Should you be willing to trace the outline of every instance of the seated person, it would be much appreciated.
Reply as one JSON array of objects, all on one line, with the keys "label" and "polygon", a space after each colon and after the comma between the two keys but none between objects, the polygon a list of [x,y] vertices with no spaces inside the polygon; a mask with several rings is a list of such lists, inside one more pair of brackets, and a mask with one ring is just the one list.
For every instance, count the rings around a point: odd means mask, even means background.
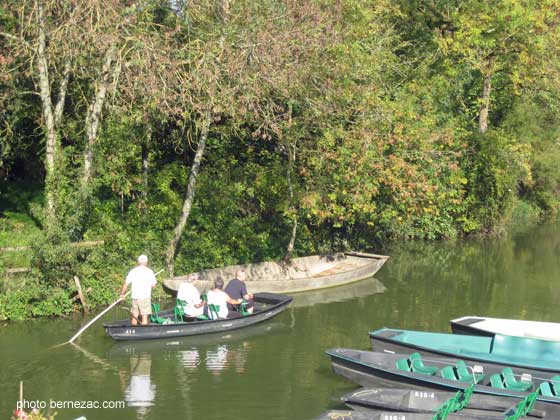
[{"label": "seated person", "polygon": [[[236,272],[236,278],[230,280],[228,284],[225,289],[225,291],[231,298],[236,299],[245,299],[247,302],[245,307],[248,313],[253,313],[254,306],[253,299],[253,294],[248,293],[245,282],[246,276],[245,270],[241,269]],[[234,310],[234,307],[228,303],[228,307],[230,310]]]},{"label": "seated person", "polygon": [[[239,312],[235,311],[230,311],[228,308],[228,304],[237,305],[241,303],[241,299],[237,300],[232,298],[226,293],[222,289],[224,285],[224,281],[221,277],[217,277],[214,283],[214,288],[207,293],[207,305],[219,305],[218,315],[219,319],[234,318],[240,317],[242,316]],[[211,319],[215,315],[209,311],[208,315]]]},{"label": "seated person", "polygon": [[181,300],[186,302],[186,306],[184,312],[185,317],[194,318],[203,315],[205,302],[201,300],[200,294],[198,290],[194,284],[197,280],[197,276],[193,274],[188,277],[186,282],[181,283],[177,293],[177,299]]}]

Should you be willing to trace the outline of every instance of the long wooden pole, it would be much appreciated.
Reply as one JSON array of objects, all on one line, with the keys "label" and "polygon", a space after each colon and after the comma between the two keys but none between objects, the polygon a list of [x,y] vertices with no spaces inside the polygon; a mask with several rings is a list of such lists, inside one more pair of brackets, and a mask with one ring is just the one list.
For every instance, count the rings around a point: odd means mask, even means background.
[{"label": "long wooden pole", "polygon": [[[99,314],[90,321],[83,327],[69,340],[62,344],[67,344],[71,343],[79,336],[88,328],[106,313],[116,305],[123,300],[124,300],[124,298],[120,298],[119,298]],[[162,269],[156,273],[155,272],[155,276],[159,275],[160,273],[164,271],[164,269]],[[130,293],[130,291],[126,293],[124,297],[126,298]]]},{"label": "long wooden pole", "polygon": [[19,412],[19,418],[20,420],[23,419],[23,381],[20,381],[19,388],[19,399],[20,403]]},{"label": "long wooden pole", "polygon": [[[104,310],[90,321],[83,327],[69,340],[65,343],[63,344],[71,343],[79,336],[88,328],[100,318],[117,304],[123,300],[124,299],[119,297],[119,299],[118,299],[110,305]],[[130,291],[126,293],[125,298],[129,293],[130,295]]]}]

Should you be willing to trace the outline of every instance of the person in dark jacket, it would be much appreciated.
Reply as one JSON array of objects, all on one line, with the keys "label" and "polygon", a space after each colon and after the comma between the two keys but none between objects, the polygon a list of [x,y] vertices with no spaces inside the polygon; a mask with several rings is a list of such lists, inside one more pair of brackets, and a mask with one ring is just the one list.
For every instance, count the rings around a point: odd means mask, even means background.
[{"label": "person in dark jacket", "polygon": [[[247,288],[245,283],[246,275],[245,271],[241,269],[236,272],[236,277],[229,281],[224,291],[233,299],[243,299],[247,302],[245,307],[248,313],[252,313],[254,309],[253,294],[247,292]],[[233,305],[230,309],[230,311],[234,309]]]}]

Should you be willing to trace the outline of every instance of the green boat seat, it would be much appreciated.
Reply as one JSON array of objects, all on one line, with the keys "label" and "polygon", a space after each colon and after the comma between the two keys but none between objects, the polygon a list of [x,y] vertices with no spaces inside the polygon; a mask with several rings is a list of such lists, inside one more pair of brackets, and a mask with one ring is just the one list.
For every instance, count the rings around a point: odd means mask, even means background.
[{"label": "green boat seat", "polygon": [[209,305],[208,306],[208,312],[209,318],[215,320],[219,319],[219,315],[220,305],[215,304],[211,304]]},{"label": "green boat seat", "polygon": [[411,371],[410,363],[409,363],[408,359],[401,358],[403,359],[397,359],[396,365],[397,369],[409,372]]},{"label": "green boat seat", "polygon": [[187,302],[183,300],[177,299],[176,304],[174,308],[174,318],[175,322],[182,322],[183,320],[183,315],[185,314],[185,310],[187,306]]},{"label": "green boat seat", "polygon": [[240,304],[239,305],[239,311],[243,316],[247,316],[250,315],[246,308],[246,307],[248,303],[245,299],[242,299],[242,303]]},{"label": "green boat seat", "polygon": [[532,386],[532,382],[518,381],[515,376],[511,368],[507,367],[502,370],[502,374],[506,388],[518,391],[525,391],[529,390]]},{"label": "green boat seat", "polygon": [[152,313],[149,318],[152,323],[158,324],[162,324],[169,323],[169,321],[165,318],[159,316],[160,307],[160,303],[152,303]]},{"label": "green boat seat", "polygon": [[550,383],[551,381],[552,390],[555,396],[560,396],[560,376],[552,376]]},{"label": "green boat seat", "polygon": [[457,381],[458,377],[456,376],[455,371],[452,366],[446,366],[441,369],[440,368],[440,373],[441,377],[448,380]]},{"label": "green boat seat", "polygon": [[468,368],[464,361],[460,360],[456,364],[456,369],[459,381],[465,382],[469,382],[478,383],[483,379],[484,375],[482,374],[475,374],[471,373]]},{"label": "green boat seat", "polygon": [[429,375],[433,375],[439,370],[437,367],[424,365],[421,355],[418,353],[414,353],[409,356],[413,372],[425,374]]},{"label": "green boat seat", "polygon": [[548,382],[542,382],[539,386],[539,391],[541,395],[548,397],[555,397],[555,395],[552,388],[550,383]]},{"label": "green boat seat", "polygon": [[502,375],[498,373],[497,373],[490,376],[490,383],[491,387],[500,389],[504,389],[505,387],[502,379]]}]

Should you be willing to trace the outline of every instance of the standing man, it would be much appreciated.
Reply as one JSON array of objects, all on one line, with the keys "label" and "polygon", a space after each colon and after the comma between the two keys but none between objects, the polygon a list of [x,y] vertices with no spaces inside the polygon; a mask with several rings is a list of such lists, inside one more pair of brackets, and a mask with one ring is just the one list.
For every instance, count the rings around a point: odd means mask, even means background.
[{"label": "standing man", "polygon": [[132,284],[131,289],[132,307],[131,311],[132,315],[130,323],[134,326],[138,324],[138,318],[141,314],[141,325],[148,325],[148,316],[151,315],[151,290],[156,284],[156,277],[154,273],[148,266],[148,258],[145,254],[138,257],[138,266],[132,269],[128,274],[121,290],[121,299],[125,299],[125,294],[129,284]]},{"label": "standing man", "polygon": [[[254,308],[253,298],[253,294],[248,293],[245,282],[246,276],[245,270],[241,269],[236,272],[236,278],[229,281],[224,291],[233,299],[245,299],[247,302],[246,307],[245,307],[248,313],[252,313]],[[232,305],[228,303],[228,306],[230,310],[234,309]]]}]

